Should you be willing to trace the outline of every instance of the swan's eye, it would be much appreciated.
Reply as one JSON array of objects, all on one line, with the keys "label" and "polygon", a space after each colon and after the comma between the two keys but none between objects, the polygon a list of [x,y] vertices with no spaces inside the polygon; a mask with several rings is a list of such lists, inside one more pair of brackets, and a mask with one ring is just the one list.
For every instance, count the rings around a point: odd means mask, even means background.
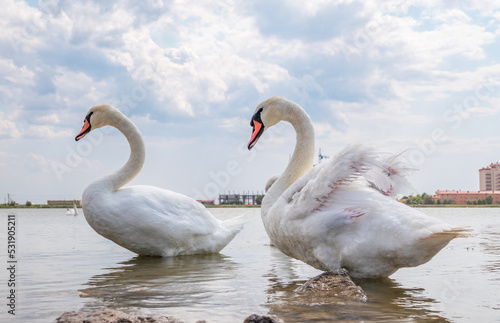
[{"label": "swan's eye", "polygon": [[263,123],[261,117],[261,113],[263,110],[262,106],[253,116],[250,123],[250,126],[254,127],[254,120],[257,121],[262,124]]},{"label": "swan's eye", "polygon": [[90,123],[90,118],[94,112],[92,111],[86,116],[86,120]]}]

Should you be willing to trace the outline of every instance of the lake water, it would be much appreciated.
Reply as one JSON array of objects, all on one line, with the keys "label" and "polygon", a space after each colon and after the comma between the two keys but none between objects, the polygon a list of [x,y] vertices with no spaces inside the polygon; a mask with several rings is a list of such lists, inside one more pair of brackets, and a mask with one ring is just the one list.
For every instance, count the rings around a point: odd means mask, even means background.
[{"label": "lake water", "polygon": [[[471,238],[455,239],[429,262],[419,267],[401,269],[385,280],[355,281],[365,290],[369,299],[368,303],[334,302],[330,299],[311,298],[295,295],[293,290],[308,279],[321,273],[309,266],[287,257],[270,245],[260,219],[260,209],[250,209],[249,221],[242,232],[219,254],[170,258],[138,257],[95,233],[86,222],[81,209],[79,216],[66,216],[66,209],[0,209],[0,298],[0,322],[52,322],[65,311],[112,308],[127,311],[172,316],[187,323],[203,319],[209,322],[243,322],[244,318],[252,314],[276,314],[287,322],[369,321],[400,322],[500,322],[500,208],[427,208],[422,211],[450,223],[473,228],[477,235]],[[8,314],[9,279],[7,245],[7,214],[16,214],[16,316]],[[218,218],[225,219],[245,213],[247,208],[209,209]]]}]

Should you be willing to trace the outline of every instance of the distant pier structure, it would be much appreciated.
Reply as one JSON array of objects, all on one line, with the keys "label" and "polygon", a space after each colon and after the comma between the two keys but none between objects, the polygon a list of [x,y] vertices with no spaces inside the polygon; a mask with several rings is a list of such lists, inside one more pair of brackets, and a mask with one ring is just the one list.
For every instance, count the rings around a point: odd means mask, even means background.
[{"label": "distant pier structure", "polygon": [[238,194],[232,193],[234,194],[219,194],[219,204],[222,205],[260,205],[263,197],[265,195],[261,194],[249,194],[251,193],[245,194]]}]

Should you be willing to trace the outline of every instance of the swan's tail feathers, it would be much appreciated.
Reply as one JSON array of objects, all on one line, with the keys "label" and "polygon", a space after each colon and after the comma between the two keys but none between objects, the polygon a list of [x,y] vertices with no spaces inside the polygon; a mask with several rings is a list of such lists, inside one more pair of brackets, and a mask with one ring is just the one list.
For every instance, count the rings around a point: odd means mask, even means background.
[{"label": "swan's tail feathers", "polygon": [[455,238],[461,238],[474,236],[473,230],[470,228],[456,227],[458,228],[454,228],[440,232],[436,232],[420,240],[430,248],[428,249],[432,249],[432,245],[433,247],[439,246],[438,249],[439,250],[448,244],[448,242]]},{"label": "swan's tail feathers", "polygon": [[411,167],[402,156],[402,154],[390,155],[384,158],[380,158],[373,161],[370,163],[375,167],[373,167],[363,175],[370,185],[381,192],[382,194],[395,197],[398,194],[404,193],[403,194],[416,192],[416,190],[408,180],[408,176],[411,171],[415,171],[416,169]]},{"label": "swan's tail feathers", "polygon": [[249,210],[242,215],[223,221],[222,223],[224,227],[232,232],[237,233],[242,230],[244,226],[248,220],[247,218],[247,214],[251,212]]},{"label": "swan's tail feathers", "polygon": [[440,234],[446,234],[455,236],[453,237],[455,238],[464,238],[473,237],[477,235],[472,228],[468,227],[457,227],[443,232]]},{"label": "swan's tail feathers", "polygon": [[425,263],[431,259],[452,240],[459,237],[468,237],[473,236],[471,229],[467,228],[452,228],[452,229],[440,232],[436,232],[418,240],[418,241],[412,248],[413,252],[411,257],[404,259],[407,263],[403,266],[408,266],[413,267]]}]

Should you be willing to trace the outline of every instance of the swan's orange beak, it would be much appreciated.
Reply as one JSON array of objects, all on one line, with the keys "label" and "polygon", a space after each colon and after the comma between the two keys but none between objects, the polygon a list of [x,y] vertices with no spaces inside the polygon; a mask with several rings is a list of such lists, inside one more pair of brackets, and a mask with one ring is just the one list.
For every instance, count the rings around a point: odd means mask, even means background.
[{"label": "swan's orange beak", "polygon": [[251,150],[258,140],[264,131],[264,124],[261,118],[261,114],[264,108],[260,108],[252,117],[250,124],[253,128],[252,130],[252,134],[250,140],[248,144],[248,149]]},{"label": "swan's orange beak", "polygon": [[263,127],[262,123],[258,122],[259,121],[252,120],[252,128],[253,126],[252,134],[250,140],[248,144],[248,149],[250,150],[257,142],[261,135],[263,131]]},{"label": "swan's orange beak", "polygon": [[90,115],[88,115],[85,120],[82,129],[79,134],[75,137],[75,141],[77,141],[83,138],[86,134],[90,132],[91,128],[90,119]]}]

